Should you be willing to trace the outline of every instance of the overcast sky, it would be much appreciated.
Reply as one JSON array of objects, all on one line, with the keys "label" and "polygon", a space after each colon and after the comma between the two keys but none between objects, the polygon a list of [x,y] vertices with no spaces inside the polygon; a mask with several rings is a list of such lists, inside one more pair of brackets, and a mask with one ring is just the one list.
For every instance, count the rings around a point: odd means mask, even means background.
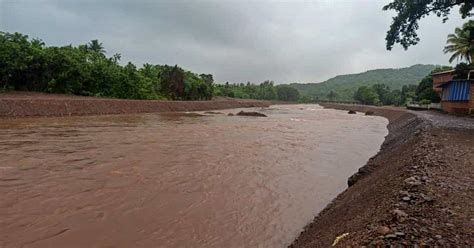
[{"label": "overcast sky", "polygon": [[83,44],[92,39],[99,39],[104,45],[108,54],[121,53],[123,62],[131,61],[138,65],[148,62],[154,64],[178,64],[184,68],[199,73],[212,73],[218,82],[260,82],[269,78],[277,83],[304,82],[319,82],[340,74],[361,72],[371,69],[404,67],[419,63],[426,64],[447,64],[449,57],[442,52],[448,34],[463,23],[456,10],[452,12],[450,20],[443,25],[441,19],[432,16],[423,20],[420,26],[421,43],[405,51],[398,46],[392,51],[386,51],[384,38],[394,13],[381,11],[386,0],[351,0],[280,1],[200,0],[154,0],[0,0],[0,31],[19,32],[44,40],[49,45]]}]

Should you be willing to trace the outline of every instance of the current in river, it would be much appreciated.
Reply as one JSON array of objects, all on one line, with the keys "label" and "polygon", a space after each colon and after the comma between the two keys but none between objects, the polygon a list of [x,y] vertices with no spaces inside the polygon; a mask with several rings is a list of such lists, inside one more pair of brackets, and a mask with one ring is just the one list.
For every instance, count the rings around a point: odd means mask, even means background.
[{"label": "current in river", "polygon": [[231,109],[212,114],[203,112],[183,113],[164,113],[54,118],[0,119],[0,247],[284,247],[291,243],[309,222],[339,193],[347,187],[347,179],[372,156],[376,154],[388,132],[386,119],[362,114],[350,115],[343,111],[324,109],[317,105],[275,105],[268,108],[244,109],[265,113],[268,117],[227,116],[228,113],[237,113],[241,109]]}]

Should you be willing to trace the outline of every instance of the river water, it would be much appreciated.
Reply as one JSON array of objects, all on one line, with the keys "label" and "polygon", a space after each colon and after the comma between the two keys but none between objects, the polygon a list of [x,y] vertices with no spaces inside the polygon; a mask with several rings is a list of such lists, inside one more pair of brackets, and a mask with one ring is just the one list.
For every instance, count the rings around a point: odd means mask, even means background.
[{"label": "river water", "polygon": [[345,189],[347,178],[379,150],[387,131],[387,120],[377,116],[349,115],[343,111],[323,109],[317,105],[278,105],[257,110],[267,114],[268,118],[229,116],[225,113],[237,113],[237,109],[225,110],[223,114],[181,113],[49,118],[0,119],[0,247],[285,247],[302,231],[303,227],[339,193]]}]

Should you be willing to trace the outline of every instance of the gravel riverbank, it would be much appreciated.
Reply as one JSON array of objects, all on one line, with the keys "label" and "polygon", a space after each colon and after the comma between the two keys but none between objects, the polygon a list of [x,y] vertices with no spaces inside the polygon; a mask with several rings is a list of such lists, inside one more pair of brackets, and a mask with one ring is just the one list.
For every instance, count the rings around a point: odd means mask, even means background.
[{"label": "gravel riverbank", "polygon": [[379,153],[368,161],[367,165],[362,168],[347,181],[351,186],[343,192],[310,223],[290,247],[359,247],[363,246],[374,247],[383,247],[387,245],[447,247],[472,247],[474,243],[474,189],[472,183],[474,179],[473,173],[474,165],[474,119],[454,117],[432,112],[411,112],[402,109],[347,105],[324,104],[328,108],[364,112],[371,111],[376,115],[386,117],[389,121],[389,133]]},{"label": "gravel riverbank", "polygon": [[146,100],[135,100],[113,99],[66,95],[50,94],[27,92],[0,93],[0,117],[19,117],[42,116],[79,116],[88,115],[121,114],[145,113],[156,112],[174,112],[197,111],[235,108],[258,107],[268,107],[270,102],[254,100],[240,100],[228,98],[219,98],[209,101],[168,101]]}]

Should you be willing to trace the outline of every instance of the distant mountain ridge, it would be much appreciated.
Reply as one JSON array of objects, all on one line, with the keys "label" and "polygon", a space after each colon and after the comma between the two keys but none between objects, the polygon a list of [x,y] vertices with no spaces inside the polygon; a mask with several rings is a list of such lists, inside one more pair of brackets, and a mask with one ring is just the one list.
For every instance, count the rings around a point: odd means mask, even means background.
[{"label": "distant mountain ridge", "polygon": [[362,73],[342,75],[337,76],[320,83],[305,83],[307,84],[294,83],[290,85],[298,90],[302,96],[309,97],[322,100],[327,99],[327,95],[333,90],[337,95],[336,99],[341,100],[353,100],[353,96],[356,90],[361,86],[370,86],[376,84],[384,84],[388,86],[392,89],[401,89],[403,85],[417,84],[434,69],[439,66],[418,64],[406,68],[392,69],[380,69],[370,70]]}]

